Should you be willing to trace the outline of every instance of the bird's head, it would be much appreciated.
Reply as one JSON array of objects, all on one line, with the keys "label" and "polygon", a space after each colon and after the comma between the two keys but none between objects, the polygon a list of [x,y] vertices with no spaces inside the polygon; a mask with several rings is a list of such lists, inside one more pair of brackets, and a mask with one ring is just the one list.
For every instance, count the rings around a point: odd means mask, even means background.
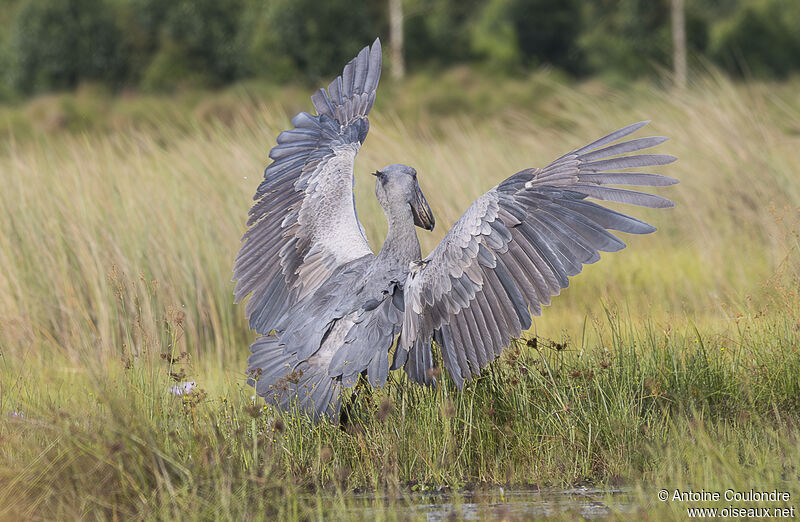
[{"label": "bird's head", "polygon": [[415,225],[429,231],[434,230],[435,220],[429,205],[417,181],[417,171],[411,167],[400,164],[392,164],[374,173],[377,179],[376,184],[376,196],[386,212],[391,212],[393,208],[402,207],[406,205],[410,207]]}]

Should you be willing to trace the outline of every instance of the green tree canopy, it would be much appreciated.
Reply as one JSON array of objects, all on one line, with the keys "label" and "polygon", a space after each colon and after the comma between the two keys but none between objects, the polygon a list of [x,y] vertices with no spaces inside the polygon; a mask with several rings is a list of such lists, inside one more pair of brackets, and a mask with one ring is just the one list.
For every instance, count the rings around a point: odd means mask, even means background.
[{"label": "green tree canopy", "polygon": [[48,90],[73,88],[82,80],[97,80],[114,85],[123,77],[126,66],[112,11],[104,0],[30,0],[21,7],[12,26],[12,35],[10,39],[11,83],[15,88],[24,93]]},{"label": "green tree canopy", "polygon": [[[272,82],[313,81],[332,77],[351,56],[378,36],[388,36],[388,0],[368,0],[356,6],[346,0],[0,0],[0,15],[7,19],[8,30],[0,33],[0,97],[10,90],[23,94],[73,88],[83,81],[101,82],[113,88],[138,87],[154,90],[169,90],[185,86],[218,86],[246,78],[264,78]],[[672,51],[669,0],[403,0],[406,61],[410,70],[446,66],[461,63],[485,63],[499,73],[523,71],[548,64],[576,76],[601,73],[627,79],[656,74],[671,69]],[[800,7],[798,0],[694,0],[686,3],[686,29],[690,59],[707,59],[735,74],[782,78],[800,69]]]}]

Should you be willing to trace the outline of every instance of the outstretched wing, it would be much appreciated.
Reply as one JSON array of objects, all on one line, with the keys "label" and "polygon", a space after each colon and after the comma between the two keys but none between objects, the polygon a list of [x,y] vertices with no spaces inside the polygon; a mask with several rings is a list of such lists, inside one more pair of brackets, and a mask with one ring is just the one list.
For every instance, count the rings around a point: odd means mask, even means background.
[{"label": "outstretched wing", "polygon": [[599,251],[618,251],[626,245],[608,230],[640,234],[653,232],[655,228],[640,220],[588,201],[586,197],[654,208],[672,207],[674,203],[660,196],[604,185],[633,185],[660,186],[678,183],[675,179],[654,174],[622,172],[616,170],[666,164],[675,160],[673,156],[648,154],[613,157],[651,147],[667,140],[662,137],[651,137],[610,144],[644,126],[646,121],[622,129],[561,157],[543,169],[527,169],[512,176],[475,201],[428,257],[412,269],[405,286],[405,307],[401,347],[394,369],[408,357],[406,370],[414,381],[431,384],[431,366],[430,341],[433,337],[441,347],[445,367],[459,387],[497,357],[510,341],[531,325],[531,314],[540,315],[542,306],[569,284],[568,277],[580,272],[583,265],[600,260]]},{"label": "outstretched wing", "polygon": [[269,156],[273,161],[266,169],[264,179],[254,196],[255,202],[249,213],[248,227],[234,265],[235,295],[237,302],[252,293],[246,309],[251,328],[262,334],[268,334],[281,316],[292,304],[318,287],[338,266],[372,253],[356,214],[353,189],[354,179],[353,171],[354,159],[369,130],[368,114],[373,105],[381,69],[381,45],[377,39],[371,47],[366,47],[345,67],[342,75],[312,96],[317,116],[302,112],[292,119],[293,129],[282,132]]}]

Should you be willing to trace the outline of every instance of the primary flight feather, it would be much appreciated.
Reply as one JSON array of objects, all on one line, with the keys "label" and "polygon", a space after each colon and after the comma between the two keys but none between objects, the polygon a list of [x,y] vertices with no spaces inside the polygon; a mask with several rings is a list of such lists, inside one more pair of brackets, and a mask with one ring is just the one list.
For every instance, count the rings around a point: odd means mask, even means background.
[{"label": "primary flight feather", "polygon": [[[249,382],[268,403],[283,409],[296,407],[316,418],[339,415],[341,388],[354,386],[363,374],[372,386],[383,386],[390,370],[403,368],[411,380],[421,384],[434,384],[431,341],[439,345],[445,368],[457,386],[476,376],[531,324],[531,314],[537,315],[584,265],[599,260],[599,251],[618,251],[626,245],[609,230],[638,234],[654,232],[655,228],[641,220],[607,208],[586,198],[657,208],[671,207],[673,202],[652,194],[606,185],[661,186],[677,183],[673,178],[649,173],[628,172],[624,169],[662,165],[676,160],[673,156],[653,154],[624,155],[660,144],[667,138],[649,137],[617,142],[648,123],[633,124],[563,156],[542,169],[530,168],[513,175],[476,200],[429,255],[423,259],[414,226],[432,231],[435,222],[412,167],[395,164],[376,171],[376,196],[386,216],[389,231],[379,254],[372,253],[355,210],[353,164],[369,130],[368,114],[373,105],[381,71],[381,47],[378,39],[344,67],[343,74],[311,97],[317,114],[300,113],[291,120],[294,128],[281,133],[269,155],[272,160],[259,186],[234,269],[236,302],[250,295],[246,310],[251,328],[261,335],[252,345],[248,365]],[[399,337],[393,361],[389,364],[389,351]]]}]

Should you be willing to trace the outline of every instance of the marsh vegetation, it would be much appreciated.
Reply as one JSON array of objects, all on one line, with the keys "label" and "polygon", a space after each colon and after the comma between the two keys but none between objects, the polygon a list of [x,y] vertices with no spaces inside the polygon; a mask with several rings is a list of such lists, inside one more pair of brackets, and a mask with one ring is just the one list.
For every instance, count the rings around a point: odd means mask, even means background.
[{"label": "marsh vegetation", "polygon": [[[420,516],[402,509],[414,494],[495,495],[497,486],[525,489],[625,485],[638,509],[682,519],[685,505],[657,502],[655,491],[663,487],[748,488],[767,485],[800,496],[800,318],[798,230],[800,199],[800,106],[796,84],[734,84],[711,73],[685,91],[672,92],[643,84],[619,89],[593,80],[569,88],[545,72],[493,87],[466,70],[453,70],[436,79],[412,76],[403,88],[388,86],[378,99],[371,131],[356,165],[358,209],[373,247],[381,243],[384,224],[367,172],[396,161],[414,165],[440,225],[434,233],[420,233],[424,251],[429,251],[474,198],[518,169],[544,164],[591,139],[635,121],[653,119],[649,132],[673,138],[661,148],[681,160],[661,171],[682,181],[668,193],[678,206],[670,212],[644,212],[643,217],[660,229],[655,235],[625,238],[630,247],[586,268],[497,363],[459,393],[443,374],[436,390],[411,386],[400,373],[357,405],[356,420],[348,430],[275,412],[253,399],[244,370],[251,338],[241,307],[232,305],[231,268],[250,202],[275,137],[296,110],[309,108],[304,90],[267,91],[241,86],[213,94],[187,94],[176,100],[158,97],[110,98],[88,88],[73,95],[52,95],[0,112],[0,444],[0,518],[153,518],[306,519],[329,515],[394,519]],[[370,491],[369,501],[352,496],[353,491]]]}]

